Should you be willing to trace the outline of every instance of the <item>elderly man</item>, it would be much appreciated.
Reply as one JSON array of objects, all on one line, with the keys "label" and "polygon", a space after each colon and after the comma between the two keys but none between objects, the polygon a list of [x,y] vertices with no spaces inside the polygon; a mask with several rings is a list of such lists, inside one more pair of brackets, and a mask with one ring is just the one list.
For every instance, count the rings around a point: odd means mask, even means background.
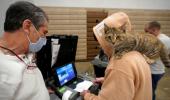
[{"label": "elderly man", "polygon": [[49,100],[49,94],[43,80],[41,73],[34,63],[31,61],[31,57],[27,54],[38,52],[43,46],[46,42],[46,38],[45,35],[47,34],[48,26],[48,19],[44,11],[40,8],[31,3],[24,1],[20,1],[12,4],[11,4],[7,10],[6,15],[4,26],[4,32],[2,37],[0,40],[0,100]]}]

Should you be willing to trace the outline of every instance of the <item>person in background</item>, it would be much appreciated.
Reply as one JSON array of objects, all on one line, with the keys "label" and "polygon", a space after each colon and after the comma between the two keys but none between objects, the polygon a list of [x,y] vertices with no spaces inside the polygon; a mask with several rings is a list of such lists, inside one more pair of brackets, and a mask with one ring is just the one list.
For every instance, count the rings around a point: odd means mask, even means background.
[{"label": "person in background", "polygon": [[48,32],[48,18],[44,11],[40,8],[29,2],[23,1],[19,1],[10,5],[6,12],[6,16],[4,24],[4,32],[2,37],[0,40],[0,100],[50,100],[49,94],[45,85],[42,75],[40,71],[36,66],[34,62],[31,61],[32,55],[30,54],[38,52],[46,43],[46,35]]},{"label": "person in background", "polygon": [[[170,54],[170,38],[166,35],[161,32],[161,27],[160,23],[156,21],[152,21],[145,25],[145,29],[144,27],[145,32],[147,32],[153,35],[159,39],[165,46],[167,49],[168,54]],[[164,65],[162,61],[160,60],[162,59],[157,59],[155,63],[151,64],[152,81],[153,100],[157,99],[156,98],[156,91],[157,85],[160,80],[163,76],[165,72],[165,68],[166,64]]]},{"label": "person in background", "polygon": [[90,62],[93,64],[95,75],[95,77],[103,77],[104,75],[105,70],[108,64],[108,57],[107,56],[101,48],[98,55],[93,58],[95,59]]}]

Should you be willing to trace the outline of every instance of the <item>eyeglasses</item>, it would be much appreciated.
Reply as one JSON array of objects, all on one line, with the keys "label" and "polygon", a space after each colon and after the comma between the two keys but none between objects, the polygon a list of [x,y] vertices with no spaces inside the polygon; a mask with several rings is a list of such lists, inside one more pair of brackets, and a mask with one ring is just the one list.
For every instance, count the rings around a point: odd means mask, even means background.
[{"label": "eyeglasses", "polygon": [[25,64],[27,65],[27,69],[32,69],[37,68],[36,64],[34,63],[30,64]]},{"label": "eyeglasses", "polygon": [[[30,58],[25,56],[24,58],[28,58],[27,59],[28,62],[25,62],[24,60],[24,62],[27,67],[27,69],[33,69],[37,67],[36,62],[35,64],[36,60],[35,60],[33,55],[31,58],[31,60],[28,59]],[[22,60],[22,62],[23,62],[23,61]]]},{"label": "eyeglasses", "polygon": [[44,33],[42,34],[38,31],[34,24],[32,24],[34,28],[38,34],[39,37],[46,37],[46,35]]}]

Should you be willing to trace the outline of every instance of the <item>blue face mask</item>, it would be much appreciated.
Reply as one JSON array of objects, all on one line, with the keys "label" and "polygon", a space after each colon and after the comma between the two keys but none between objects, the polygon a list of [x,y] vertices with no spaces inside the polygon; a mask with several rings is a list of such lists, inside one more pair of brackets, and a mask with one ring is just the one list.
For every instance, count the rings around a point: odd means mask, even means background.
[{"label": "blue face mask", "polygon": [[[34,53],[35,53],[41,50],[41,49],[45,44],[46,46],[46,41],[47,41],[46,37],[40,37],[39,35],[39,38],[37,42],[33,43],[31,42],[27,34],[27,37],[29,41],[29,52]],[[36,29],[36,28],[35,27],[35,29]],[[35,30],[38,31],[36,33],[39,31]]]}]

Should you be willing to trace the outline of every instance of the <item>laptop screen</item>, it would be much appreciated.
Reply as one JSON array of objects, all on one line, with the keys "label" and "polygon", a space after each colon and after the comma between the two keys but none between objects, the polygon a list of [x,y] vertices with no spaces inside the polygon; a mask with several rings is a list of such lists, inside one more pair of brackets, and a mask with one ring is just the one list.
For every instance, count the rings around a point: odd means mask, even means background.
[{"label": "laptop screen", "polygon": [[68,64],[67,64],[58,68],[56,68],[56,71],[55,69],[59,82],[60,86],[61,86],[68,82],[77,76],[75,75],[77,74],[75,74],[73,66],[75,66],[71,63],[70,63]]}]

